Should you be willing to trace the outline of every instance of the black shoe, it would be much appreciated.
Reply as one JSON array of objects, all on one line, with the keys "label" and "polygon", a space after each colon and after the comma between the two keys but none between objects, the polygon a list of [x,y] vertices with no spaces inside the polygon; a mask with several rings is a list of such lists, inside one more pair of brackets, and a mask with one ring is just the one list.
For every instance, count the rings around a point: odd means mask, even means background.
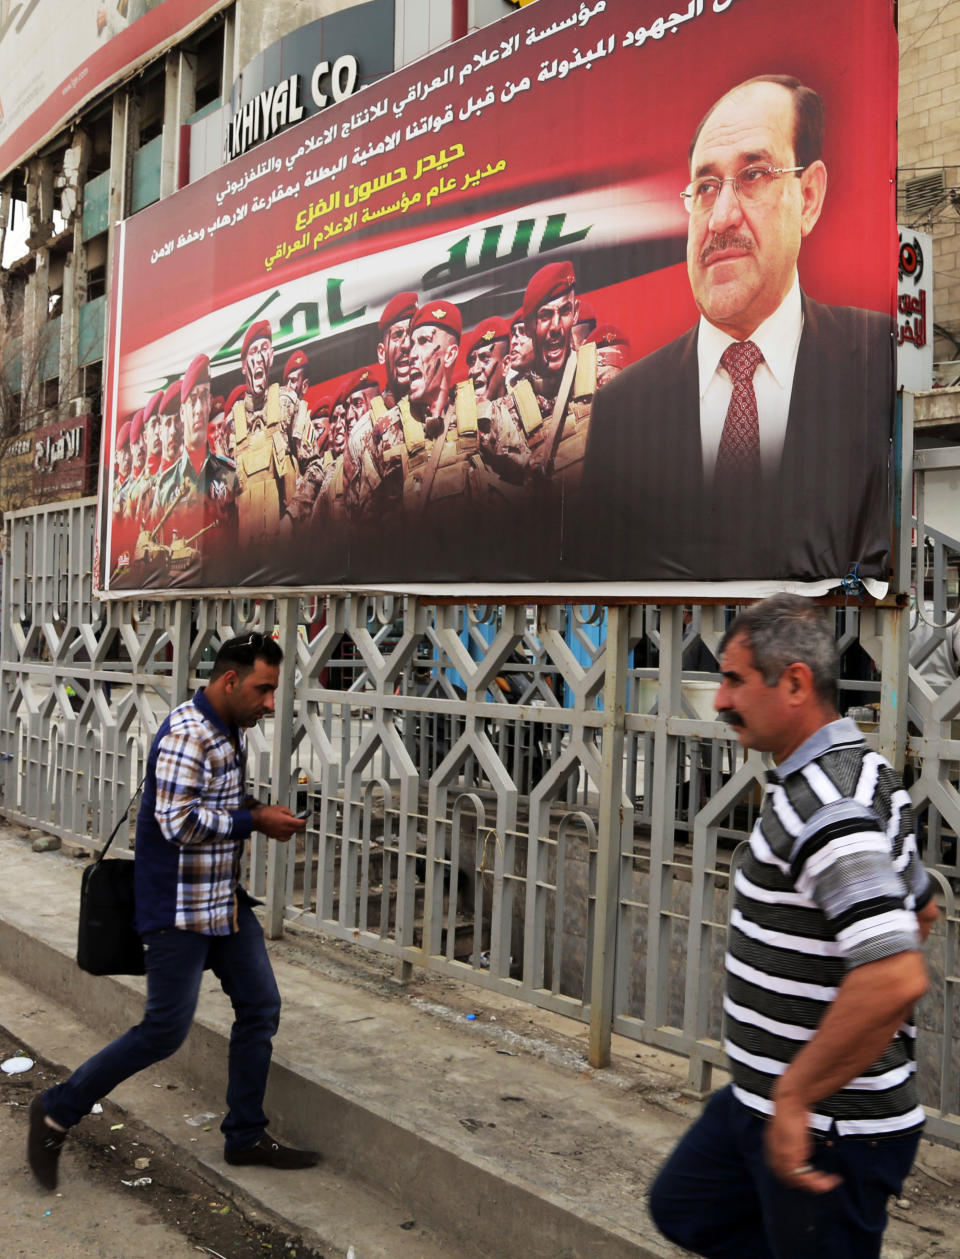
[{"label": "black shoe", "polygon": [[303,1169],[315,1166],[321,1159],[321,1155],[311,1151],[305,1151],[281,1145],[265,1134],[258,1142],[248,1148],[237,1150],[224,1149],[225,1162],[232,1165],[258,1165],[287,1170]]},{"label": "black shoe", "polygon": [[67,1134],[51,1128],[45,1121],[45,1115],[41,1095],[37,1094],[31,1103],[29,1111],[29,1125],[27,1155],[29,1165],[36,1179],[43,1188],[52,1191],[56,1189],[58,1181],[58,1164],[60,1152]]}]

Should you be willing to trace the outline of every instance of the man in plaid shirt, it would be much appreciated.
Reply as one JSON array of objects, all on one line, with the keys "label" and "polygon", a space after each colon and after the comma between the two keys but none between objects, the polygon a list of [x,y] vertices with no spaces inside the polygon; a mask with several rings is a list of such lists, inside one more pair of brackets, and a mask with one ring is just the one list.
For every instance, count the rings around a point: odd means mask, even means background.
[{"label": "man in plaid shirt", "polygon": [[282,652],[273,641],[256,632],[223,643],[206,687],[164,719],[151,748],[135,836],[137,925],[145,946],[147,993],[144,1020],[79,1067],[68,1080],[35,1097],[30,1110],[28,1161],[41,1186],[56,1189],[59,1153],[67,1131],[124,1080],[177,1051],[192,1024],[204,969],[211,968],[233,1005],[235,1017],[230,1039],[226,1115],[222,1125],[226,1162],[292,1169],[314,1166],[320,1156],[280,1145],[267,1135],[263,1101],[281,1000],[251,899],[238,880],[244,840],[255,830],[284,842],[306,827],[286,806],[259,805],[245,791],[246,744],[243,732],[273,710]]}]

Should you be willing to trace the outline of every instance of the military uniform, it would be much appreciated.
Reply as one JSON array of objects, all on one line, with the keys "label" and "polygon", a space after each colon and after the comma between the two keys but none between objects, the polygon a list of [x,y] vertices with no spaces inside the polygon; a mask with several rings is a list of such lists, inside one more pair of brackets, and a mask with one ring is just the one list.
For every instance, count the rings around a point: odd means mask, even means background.
[{"label": "military uniform", "polygon": [[183,451],[179,459],[162,477],[157,493],[157,511],[161,517],[172,505],[172,510],[163,527],[163,534],[188,542],[201,531],[215,525],[214,531],[222,542],[235,542],[237,533],[237,510],[238,478],[233,463],[208,449],[199,471],[195,469],[187,451]]},{"label": "military uniform", "polygon": [[309,462],[304,472],[298,480],[296,492],[287,506],[287,514],[294,528],[305,526],[312,518],[317,501],[329,481],[337,461],[328,449]]},{"label": "military uniform", "polygon": [[275,384],[269,386],[263,408],[255,411],[247,407],[247,396],[235,404],[232,413],[234,428],[236,457],[238,540],[242,547],[262,544],[276,534],[280,520],[295,497],[299,472],[296,460],[289,450],[289,434],[291,426],[300,422],[300,409],[307,413],[306,404]]},{"label": "military uniform", "polygon": [[454,401],[446,407],[441,416],[430,418],[425,426],[413,415],[408,401],[404,399],[384,416],[381,449],[383,463],[388,475],[398,475],[400,483],[399,505],[405,514],[416,514],[456,506],[461,513],[467,502],[477,504],[499,491],[501,478],[485,457],[481,445],[479,408],[491,404],[478,404],[471,381],[464,381],[457,385]]},{"label": "military uniform", "polygon": [[[507,398],[498,404],[497,427],[508,440],[504,457],[507,462],[524,462],[529,475],[546,476],[571,488],[579,482],[585,452],[592,405],[597,386],[597,346],[586,342],[579,350],[569,356],[557,391],[552,393],[546,381],[531,372],[509,388]],[[517,429],[528,452],[526,459],[514,454]]]}]

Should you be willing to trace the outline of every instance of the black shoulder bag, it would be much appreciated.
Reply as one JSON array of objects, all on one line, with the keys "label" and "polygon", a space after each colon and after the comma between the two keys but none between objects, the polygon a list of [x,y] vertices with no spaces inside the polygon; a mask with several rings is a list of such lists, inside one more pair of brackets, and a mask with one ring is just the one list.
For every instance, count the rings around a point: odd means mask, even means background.
[{"label": "black shoulder bag", "polygon": [[82,875],[78,934],[77,963],[80,968],[94,975],[141,975],[145,973],[144,952],[141,938],[134,928],[135,901],[134,886],[134,860],[127,858],[105,859],[107,851],[123,824],[128,821],[130,807],[144,785],[142,781],[97,859],[85,867]]}]

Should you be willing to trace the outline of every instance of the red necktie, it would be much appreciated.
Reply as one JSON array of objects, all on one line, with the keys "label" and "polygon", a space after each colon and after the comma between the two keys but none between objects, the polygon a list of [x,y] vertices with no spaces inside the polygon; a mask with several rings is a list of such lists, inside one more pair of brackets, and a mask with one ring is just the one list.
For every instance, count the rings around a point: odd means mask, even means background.
[{"label": "red necktie", "polygon": [[720,361],[732,379],[733,389],[720,441],[716,467],[717,473],[760,474],[759,428],[757,402],[752,380],[756,368],[764,359],[757,345],[750,341],[731,343],[724,352]]}]

